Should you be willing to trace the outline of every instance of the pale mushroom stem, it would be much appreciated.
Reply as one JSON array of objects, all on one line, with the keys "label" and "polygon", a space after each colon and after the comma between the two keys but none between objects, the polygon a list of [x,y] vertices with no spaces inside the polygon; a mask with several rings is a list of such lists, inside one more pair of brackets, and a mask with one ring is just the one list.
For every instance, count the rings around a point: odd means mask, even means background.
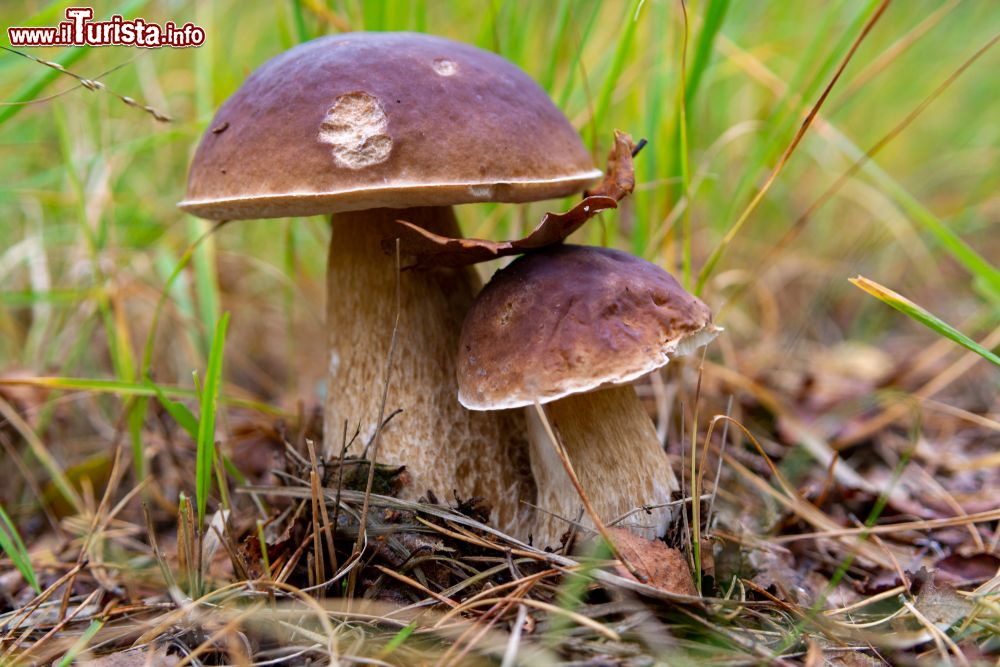
[{"label": "pale mushroom stem", "polygon": [[[631,386],[621,386],[564,397],[544,406],[551,425],[558,434],[584,491],[597,514],[607,524],[625,515],[630,515],[617,524],[647,538],[663,536],[673,516],[669,507],[660,507],[647,512],[637,508],[668,503],[678,484],[670,463],[656,435],[653,424]],[[536,546],[558,546],[561,536],[572,527],[567,519],[589,528],[593,527],[548,435],[536,414],[529,410],[528,415],[532,467],[538,492],[538,509],[532,533]]]},{"label": "pale mushroom stem", "polygon": [[[464,501],[476,495],[492,506],[491,521],[502,530],[514,531],[530,522],[531,506],[518,500],[532,501],[535,493],[528,466],[523,411],[473,412],[462,407],[456,399],[455,357],[462,323],[481,282],[471,268],[402,271],[399,329],[384,415],[402,409],[383,430],[378,455],[379,462],[405,466],[410,480],[401,495],[414,500],[432,490],[440,502],[454,502],[453,491]],[[404,209],[374,209],[333,215],[327,278],[328,384],[325,408],[325,452],[328,457],[339,457],[345,419],[349,437],[360,422],[361,434],[348,454],[359,455],[376,430],[396,305],[396,261],[382,250],[381,240],[392,237],[394,219],[402,219],[444,236],[461,236],[451,207],[427,207]]]}]

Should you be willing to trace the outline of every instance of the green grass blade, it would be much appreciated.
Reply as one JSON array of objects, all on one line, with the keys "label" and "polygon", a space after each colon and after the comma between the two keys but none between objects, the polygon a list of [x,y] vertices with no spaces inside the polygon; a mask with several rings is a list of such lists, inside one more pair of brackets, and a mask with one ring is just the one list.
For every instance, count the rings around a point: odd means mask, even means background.
[{"label": "green grass blade", "polygon": [[177,262],[165,283],[153,313],[153,317],[143,350],[141,365],[143,375],[148,376],[150,369],[159,322],[167,300],[174,291],[176,283],[181,277],[183,270],[192,259],[200,246],[226,223],[220,222],[211,227],[191,242],[183,254]]},{"label": "green grass blade", "polygon": [[823,89],[817,100],[811,104],[810,109],[791,140],[763,183],[738,218],[731,224],[723,237],[713,250],[699,274],[695,290],[695,294],[700,294],[708,278],[715,269],[723,254],[764,198],[793,155],[826,101],[861,45],[871,33],[876,24],[888,8],[890,0],[879,0],[878,7],[869,15],[865,13],[861,15],[868,17],[861,28],[855,34],[853,27],[844,37],[849,34],[853,35],[850,47],[843,56],[836,70]]},{"label": "green grass blade", "polygon": [[[664,111],[663,106],[674,70],[672,66],[674,53],[669,41],[664,39],[654,52],[659,62],[656,67],[651,68],[649,77],[645,85],[647,96],[645,108],[639,115],[645,122],[645,132],[642,136],[650,142],[635,165],[637,183],[642,184],[657,181],[661,178],[660,165],[668,162],[672,153],[672,143],[666,138],[673,128],[664,123]],[[647,189],[640,188],[632,194],[635,210],[649,213],[635,216],[630,235],[632,253],[638,256],[644,256],[652,234],[658,221],[654,211],[660,212],[662,197],[669,187]],[[651,6],[652,15],[648,24],[654,31],[656,26],[669,25],[673,7],[665,3],[656,3]],[[630,126],[628,130],[639,129]]]},{"label": "green grass blade", "polygon": [[[138,396],[155,397],[157,392],[146,384],[119,380],[77,378],[48,376],[44,377],[9,379],[0,379],[0,386],[34,386],[66,391],[80,391],[111,394],[123,396]],[[256,410],[265,414],[282,415],[286,414],[283,410],[262,402],[222,395],[219,400],[224,404]],[[176,399],[198,399],[198,392],[185,388],[159,385],[159,389],[165,396]]]},{"label": "green grass blade", "polygon": [[[0,397],[0,417],[21,433],[33,455],[50,476],[50,481],[71,507],[80,514],[84,511],[84,505],[80,496],[76,491],[58,462],[32,428],[23,419],[10,403]],[[15,381],[8,384],[22,384]]]},{"label": "green grass blade", "polygon": [[249,480],[235,464],[229,456],[223,454],[222,459],[222,464],[225,472],[239,484],[245,486],[249,484]]},{"label": "green grass blade", "polygon": [[85,650],[87,646],[104,624],[103,620],[94,619],[88,627],[57,664],[58,667],[68,667],[74,663],[76,657]]},{"label": "green grass blade", "polygon": [[216,261],[215,245],[211,233],[215,228],[207,221],[190,218],[189,239],[196,248],[191,259],[195,274],[195,287],[204,348],[208,350],[210,343],[208,337],[217,325],[220,307],[219,287],[215,271]]},{"label": "green grass blade", "polygon": [[[702,26],[695,45],[693,58],[690,65],[684,73],[684,129],[688,137],[692,136],[692,105],[710,61],[715,40],[720,31],[730,4],[730,0],[709,0],[706,6]],[[667,176],[672,177],[683,176],[680,150],[671,152],[671,161]],[[673,128],[673,146],[680,146],[682,129],[678,114],[675,110],[675,118]],[[685,181],[682,189],[681,185],[670,186],[671,201],[677,202],[683,192],[687,191],[689,184]]]},{"label": "green grass blade", "polygon": [[[215,248],[211,238],[204,238],[213,228],[210,222],[191,217],[188,221],[189,242],[196,247],[193,253],[192,262],[195,274],[195,285],[204,352],[208,350],[209,338],[217,323],[220,310],[219,287],[215,271],[216,263]],[[215,91],[215,64],[213,41],[197,49],[195,56],[195,105],[199,122],[208,123],[216,108]],[[215,19],[215,9],[211,3],[198,3],[196,16],[199,23],[210,34],[214,33]]]},{"label": "green grass blade", "polygon": [[595,24],[601,5],[600,1],[593,3],[591,12],[588,18],[573,57],[569,63],[567,69],[567,78],[563,86],[563,89],[559,99],[558,105],[561,109],[565,109],[570,96],[573,91],[579,66],[583,51]]},{"label": "green grass blade", "polygon": [[[992,263],[982,256],[873,160],[868,160],[861,168],[861,172],[869,177],[896,202],[906,215],[928,231],[945,250],[972,275],[985,282],[994,294],[1000,295],[1000,271]],[[834,130],[838,146],[850,159],[857,160],[864,158],[864,152],[848,140],[846,136]]]},{"label": "green grass blade", "polygon": [[[681,9],[683,16],[680,62],[680,72],[678,78],[676,113],[678,120],[677,160],[680,170],[681,193],[686,196],[690,194],[690,186],[687,111],[686,75],[689,32],[689,19],[686,7],[682,2]],[[692,270],[691,208],[690,203],[684,207],[681,224],[682,230],[682,282],[686,290],[691,290]]]},{"label": "green grass blade", "polygon": [[304,42],[309,40],[310,36],[306,24],[301,0],[291,0],[291,10],[297,38],[298,42]]},{"label": "green grass blade", "polygon": [[961,332],[917,304],[897,293],[869,279],[859,276],[850,280],[851,283],[888,305],[929,328],[938,334],[945,337],[988,360],[1000,368],[1000,357],[982,346]]},{"label": "green grass blade", "polygon": [[709,0],[706,6],[701,30],[696,41],[694,53],[687,76],[685,100],[689,110],[711,58],[715,39],[721,29],[730,5],[730,0]]},{"label": "green grass blade", "polygon": [[[783,139],[789,136],[800,113],[815,95],[820,80],[828,71],[815,66],[823,49],[829,44],[829,37],[839,19],[842,2],[832,2],[823,6],[824,12],[808,43],[797,60],[799,65],[788,81],[783,93],[771,109],[766,133],[754,148],[737,183],[726,219],[734,217],[738,208],[750,194],[761,173],[767,169],[769,163],[773,162],[782,149]],[[877,0],[869,0],[868,5],[856,16],[829,53],[845,53],[848,47],[847,35],[858,30],[867,16],[873,11]],[[811,71],[815,72],[811,83],[806,80]]]},{"label": "green grass blade", "polygon": [[196,494],[198,526],[203,528],[215,459],[215,431],[216,413],[221,384],[224,343],[230,315],[226,312],[219,321],[213,336],[203,388],[200,409],[197,445]]},{"label": "green grass blade", "polygon": [[197,418],[194,415],[184,404],[171,400],[165,393],[161,387],[152,381],[147,380],[146,385],[152,389],[160,403],[177,423],[183,428],[194,441],[198,440],[199,427]]},{"label": "green grass blade", "polygon": [[413,621],[401,629],[388,641],[383,649],[379,653],[379,657],[384,659],[387,656],[391,654],[403,644],[412,634],[418,626],[417,621]]},{"label": "green grass blade", "polygon": [[593,118],[591,120],[591,126],[600,130],[604,127],[604,119],[610,106],[611,100],[631,48],[639,21],[639,15],[644,4],[643,0],[634,0],[625,19],[625,28],[617,44],[611,66],[604,79]]},{"label": "green grass blade", "polygon": [[569,14],[570,0],[560,0],[556,13],[555,25],[556,27],[555,32],[552,38],[551,48],[546,69],[540,80],[542,87],[551,95],[553,91],[557,64],[560,62],[559,53],[565,37],[567,27],[569,23]]},{"label": "green grass blade", "polygon": [[79,289],[55,289],[43,291],[26,290],[6,291],[0,292],[0,306],[7,307],[28,307],[40,304],[49,304],[63,306],[71,306],[92,298],[99,298],[105,292],[100,287]]},{"label": "green grass blade", "polygon": [[385,8],[383,2],[366,2],[362,3],[362,10],[363,26],[366,31],[379,31],[384,30],[385,14]]},{"label": "green grass blade", "polygon": [[149,401],[147,397],[138,397],[128,403],[126,409],[126,419],[132,447],[133,463],[137,481],[144,480],[146,475],[145,454],[143,443],[142,432]]},{"label": "green grass blade", "polygon": [[[77,229],[87,248],[91,271],[97,284],[103,284],[107,278],[99,258],[106,247],[108,236],[108,221],[105,215],[98,215],[96,229],[92,228],[87,209],[88,193],[84,182],[88,169],[86,164],[77,154],[76,146],[77,138],[70,125],[69,116],[63,106],[55,106],[53,114],[56,124],[59,148],[66,168],[65,172],[73,193],[77,216]],[[95,293],[100,318],[102,322],[108,349],[116,374],[123,379],[131,379],[134,371],[132,352],[127,340],[128,334],[119,310],[105,291],[101,290]]]},{"label": "green grass blade", "polygon": [[1,504],[0,506],[0,518],[3,524],[0,528],[0,547],[8,556],[14,565],[21,573],[25,580],[37,594],[41,592],[27,549],[14,524]]}]

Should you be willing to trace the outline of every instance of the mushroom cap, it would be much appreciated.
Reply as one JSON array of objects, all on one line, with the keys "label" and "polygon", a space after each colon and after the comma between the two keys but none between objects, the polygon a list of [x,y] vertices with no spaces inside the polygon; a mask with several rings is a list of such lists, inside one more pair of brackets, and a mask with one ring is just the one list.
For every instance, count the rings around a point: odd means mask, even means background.
[{"label": "mushroom cap", "polygon": [[497,272],[478,296],[466,318],[461,335],[457,372],[460,403],[472,410],[498,410],[554,401],[569,395],[627,383],[712,340],[719,331],[713,324],[711,311],[701,300],[686,292],[670,274],[654,264],[613,249],[567,245],[558,245],[524,256]]},{"label": "mushroom cap", "polygon": [[222,105],[201,140],[190,169],[186,199],[178,205],[192,214],[211,219],[261,218],[319,214],[382,207],[399,208],[490,201],[520,202],[562,197],[579,191],[600,175],[574,128],[538,85],[513,64],[490,52],[426,34],[356,32],[320,38],[298,46],[266,62]]}]

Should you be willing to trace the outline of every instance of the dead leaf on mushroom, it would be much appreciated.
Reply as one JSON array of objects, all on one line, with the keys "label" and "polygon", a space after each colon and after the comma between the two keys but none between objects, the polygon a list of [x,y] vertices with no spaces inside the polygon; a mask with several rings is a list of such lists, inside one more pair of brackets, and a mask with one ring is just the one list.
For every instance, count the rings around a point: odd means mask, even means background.
[{"label": "dead leaf on mushroom", "polygon": [[[646,577],[648,585],[670,593],[694,596],[698,594],[691,576],[687,562],[681,552],[669,546],[661,540],[652,540],[642,537],[622,528],[608,528],[609,532],[619,553],[641,574]],[[635,579],[624,566],[617,566],[618,574],[629,579]]]},{"label": "dead leaf on mushroom", "polygon": [[607,173],[602,181],[594,188],[585,192],[585,198],[566,213],[546,213],[539,225],[524,238],[500,242],[478,239],[454,238],[437,235],[403,220],[397,220],[397,235],[382,241],[383,250],[390,254],[394,253],[398,236],[401,254],[411,256],[414,260],[407,268],[428,268],[438,266],[456,268],[511,255],[522,254],[529,251],[560,243],[592,217],[604,210],[617,208],[617,202],[633,191],[635,183],[632,156],[635,145],[628,134],[616,130],[614,145],[609,153]]},{"label": "dead leaf on mushroom", "polygon": [[[608,164],[605,176],[599,184],[592,189],[585,191],[585,198],[594,197],[611,197],[618,202],[633,191],[635,184],[633,157],[641,147],[636,145],[628,134],[619,130],[615,130],[614,143],[608,155]],[[640,144],[645,144],[645,140],[641,140]]]}]

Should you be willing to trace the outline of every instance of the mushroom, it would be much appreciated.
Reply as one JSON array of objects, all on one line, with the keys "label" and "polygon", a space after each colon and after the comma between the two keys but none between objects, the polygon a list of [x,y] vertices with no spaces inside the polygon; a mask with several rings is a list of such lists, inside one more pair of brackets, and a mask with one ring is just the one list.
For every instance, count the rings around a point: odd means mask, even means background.
[{"label": "mushroom", "polygon": [[[494,275],[471,307],[461,333],[458,366],[459,401],[470,410],[500,410],[541,403],[592,506],[604,523],[615,521],[646,538],[663,536],[672,515],[666,504],[679,485],[651,421],[630,382],[711,341],[718,334],[708,306],[685,291],[669,273],[648,262],[617,250],[559,244],[521,257]],[[581,518],[581,501],[537,413],[529,412],[532,439],[531,464],[537,487],[539,512],[531,534],[540,545],[556,545],[568,524]],[[647,511],[633,511],[644,506],[658,506]],[[593,526],[584,516],[581,524]]]},{"label": "mushroom", "polygon": [[[348,33],[317,39],[291,49],[259,67],[221,107],[200,142],[191,167],[183,210],[208,219],[261,218],[331,214],[332,222],[327,279],[328,378],[325,408],[324,450],[328,457],[340,455],[343,424],[361,425],[361,436],[350,452],[357,453],[376,431],[396,306],[397,259],[383,251],[379,243],[394,236],[398,218],[447,237],[460,235],[451,205],[476,202],[525,202],[565,196],[579,191],[600,175],[574,128],[528,75],[495,54],[437,37],[406,33]],[[402,494],[416,498],[430,491],[439,498],[479,496],[494,506],[493,520],[502,528],[515,525],[519,497],[532,498],[524,420],[519,412],[491,415],[469,413],[455,402],[455,351],[461,324],[480,283],[472,269],[435,268],[401,272],[399,328],[384,414],[402,410],[382,431],[378,459],[406,467],[411,482]]]}]

